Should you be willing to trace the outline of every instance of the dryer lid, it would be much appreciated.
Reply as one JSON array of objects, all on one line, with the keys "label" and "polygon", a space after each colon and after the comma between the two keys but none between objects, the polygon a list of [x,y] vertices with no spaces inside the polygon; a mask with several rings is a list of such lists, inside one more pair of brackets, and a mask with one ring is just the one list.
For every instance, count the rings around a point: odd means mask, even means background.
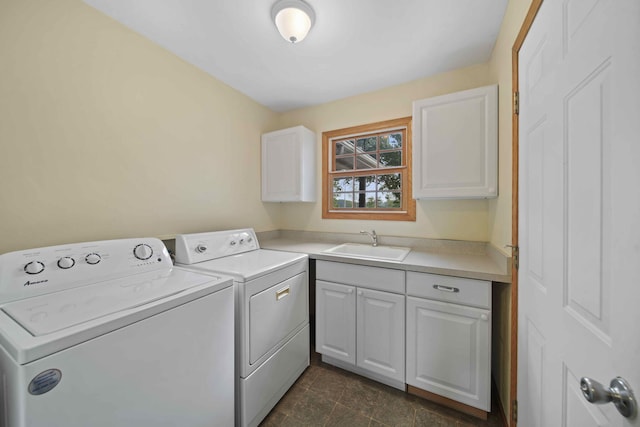
[{"label": "dryer lid", "polygon": [[305,254],[263,249],[247,252],[224,257],[189,265],[187,267],[203,271],[207,271],[232,276],[237,282],[245,282],[281,269],[307,259],[309,257]]}]

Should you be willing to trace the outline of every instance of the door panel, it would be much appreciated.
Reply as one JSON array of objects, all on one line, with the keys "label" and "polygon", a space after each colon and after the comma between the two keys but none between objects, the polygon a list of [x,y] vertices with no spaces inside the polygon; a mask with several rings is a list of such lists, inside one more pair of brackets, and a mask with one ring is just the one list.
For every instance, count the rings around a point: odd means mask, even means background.
[{"label": "door panel", "polygon": [[565,191],[567,195],[565,215],[566,231],[566,257],[565,302],[566,310],[587,328],[601,336],[605,341],[610,342],[609,331],[609,296],[611,281],[609,276],[611,251],[610,242],[611,232],[610,213],[610,137],[608,133],[610,126],[609,103],[610,93],[610,64],[608,60],[603,66],[591,73],[586,81],[581,82],[565,99],[565,152],[567,157],[565,175]]}]

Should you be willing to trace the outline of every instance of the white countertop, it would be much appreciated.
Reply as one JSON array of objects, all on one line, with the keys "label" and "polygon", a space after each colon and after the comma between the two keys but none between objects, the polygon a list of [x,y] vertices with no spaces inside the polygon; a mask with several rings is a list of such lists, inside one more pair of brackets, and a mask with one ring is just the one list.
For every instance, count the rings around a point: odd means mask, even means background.
[{"label": "white countertop", "polygon": [[511,283],[511,274],[506,267],[502,266],[487,253],[477,254],[444,252],[428,250],[420,248],[412,249],[405,259],[401,262],[349,257],[326,253],[324,251],[341,243],[310,241],[312,240],[276,237],[274,238],[260,239],[260,247],[267,249],[306,253],[313,259],[332,261],[412,271],[422,272],[507,283]]}]

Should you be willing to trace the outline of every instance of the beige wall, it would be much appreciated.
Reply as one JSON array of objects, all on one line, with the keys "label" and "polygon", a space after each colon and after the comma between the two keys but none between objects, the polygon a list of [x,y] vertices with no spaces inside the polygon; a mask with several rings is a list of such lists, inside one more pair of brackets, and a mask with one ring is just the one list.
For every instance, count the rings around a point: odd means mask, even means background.
[{"label": "beige wall", "polygon": [[[529,0],[511,0],[507,16],[491,62],[454,71],[359,96],[277,115],[77,0],[50,2],[9,0],[0,3],[0,146],[3,154],[0,158],[0,252],[64,242],[141,235],[168,236],[175,233],[253,225],[258,231],[280,228],[301,230],[354,232],[361,228],[375,228],[379,234],[484,241],[490,241],[499,247],[510,241],[510,155],[510,49],[515,19],[510,19]],[[500,82],[500,197],[490,200],[418,201],[416,222],[321,220],[320,202],[309,204],[261,204],[259,193],[259,135],[264,131],[302,123],[318,133],[318,171],[320,167],[320,136],[323,131],[410,115],[413,100]]]},{"label": "beige wall", "polygon": [[[281,118],[281,127],[304,125],[318,134],[317,155],[317,169],[321,171],[321,140],[322,132],[363,124],[408,116],[412,115],[412,101],[494,83],[489,73],[488,64],[482,64],[387,88],[382,90],[321,105],[292,111],[283,114]],[[374,228],[383,241],[385,235],[424,237],[429,238],[484,241],[489,240],[489,209],[487,200],[441,200],[417,202],[417,218],[415,222],[385,221],[323,220],[321,216],[321,184],[320,179],[317,184],[318,194],[318,203],[289,204],[282,213],[280,228],[287,229],[313,231],[356,232],[364,228],[369,229]]]},{"label": "beige wall", "polygon": [[71,242],[149,235],[155,236],[253,225],[258,231],[276,229],[282,205],[260,203],[260,134],[277,126],[277,115],[78,0],[35,1],[31,0],[2,0],[0,10],[0,252]]}]

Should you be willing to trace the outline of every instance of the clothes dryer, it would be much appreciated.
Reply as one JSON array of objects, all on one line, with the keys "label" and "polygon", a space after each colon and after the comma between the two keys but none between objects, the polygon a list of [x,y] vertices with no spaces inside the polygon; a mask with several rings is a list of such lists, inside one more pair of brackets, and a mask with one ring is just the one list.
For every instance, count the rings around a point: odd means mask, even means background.
[{"label": "clothes dryer", "polygon": [[308,256],[304,254],[261,249],[253,228],[176,236],[176,264],[199,271],[231,276],[234,281],[236,316],[236,423],[240,426],[257,426],[309,365],[310,345],[309,335],[308,284]]}]

